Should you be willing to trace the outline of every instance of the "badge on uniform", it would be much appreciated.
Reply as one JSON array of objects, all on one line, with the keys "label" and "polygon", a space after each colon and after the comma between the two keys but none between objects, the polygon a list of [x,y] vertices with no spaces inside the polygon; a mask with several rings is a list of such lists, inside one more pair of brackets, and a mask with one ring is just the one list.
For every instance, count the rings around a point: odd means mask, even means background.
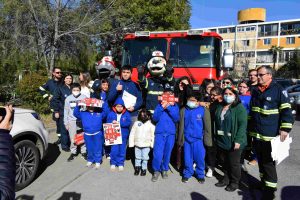
[{"label": "badge on uniform", "polygon": [[267,101],[271,101],[273,99],[271,97],[267,97],[266,99]]},{"label": "badge on uniform", "polygon": [[288,95],[288,94],[286,90],[285,90],[281,92],[283,93],[283,94],[287,99]]}]

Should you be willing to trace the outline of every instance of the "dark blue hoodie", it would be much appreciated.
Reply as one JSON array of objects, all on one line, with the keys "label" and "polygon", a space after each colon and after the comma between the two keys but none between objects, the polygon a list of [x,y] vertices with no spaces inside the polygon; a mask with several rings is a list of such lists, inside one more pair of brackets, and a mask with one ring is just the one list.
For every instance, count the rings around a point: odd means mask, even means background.
[{"label": "dark blue hoodie", "polygon": [[[115,81],[111,87],[110,88],[109,93],[107,99],[110,104],[114,103],[118,97],[122,97],[124,90],[136,97],[137,97],[136,103],[134,107],[134,111],[130,114],[134,116],[138,115],[137,114],[137,112],[141,107],[143,102],[142,95],[141,91],[137,83],[136,83],[131,80],[118,80],[120,81]],[[123,90],[121,91],[117,91],[116,88],[118,84],[122,85],[123,86]]]},{"label": "dark blue hoodie", "polygon": [[114,107],[117,105],[122,105],[124,108],[123,112],[119,114],[121,114],[120,122],[121,130],[122,137],[128,137],[129,133],[129,128],[131,124],[131,116],[129,112],[126,109],[124,105],[124,103],[121,97],[118,97],[113,106],[112,111],[110,111],[107,117],[107,123],[112,123],[114,120],[117,121],[117,118],[118,114]]}]

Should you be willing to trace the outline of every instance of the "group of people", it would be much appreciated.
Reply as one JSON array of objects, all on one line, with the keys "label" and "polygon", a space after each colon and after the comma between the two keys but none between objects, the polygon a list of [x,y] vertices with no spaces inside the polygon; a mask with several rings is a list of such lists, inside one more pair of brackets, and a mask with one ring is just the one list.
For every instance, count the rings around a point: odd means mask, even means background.
[{"label": "group of people", "polygon": [[[63,82],[61,85],[62,76],[61,69],[54,67],[53,78],[40,88],[41,94],[50,100],[50,104],[53,111],[53,117],[57,124],[60,139],[56,142],[61,144],[62,150],[72,152],[67,161],[71,161],[80,153],[86,159],[88,168],[94,164],[96,170],[100,167],[103,155],[110,159],[110,167],[113,171],[118,167],[119,171],[124,170],[127,145],[135,148],[135,168],[134,175],[146,176],[149,154],[152,148],[152,165],[153,173],[151,181],[156,182],[161,174],[163,179],[168,178],[170,160],[173,156],[175,165],[182,173],[182,182],[186,184],[193,174],[200,183],[205,183],[205,177],[212,177],[216,167],[220,165],[225,175],[215,186],[224,187],[226,191],[232,192],[238,189],[241,176],[241,170],[247,150],[251,147],[251,157],[250,164],[258,162],[262,186],[266,198],[273,198],[277,185],[277,177],[275,163],[271,156],[271,140],[279,135],[283,142],[292,128],[293,118],[286,92],[272,78],[272,68],[264,66],[248,71],[249,81],[242,80],[235,88],[233,80],[228,77],[218,81],[211,79],[205,79],[202,84],[200,90],[194,90],[188,77],[183,77],[177,80],[173,78],[171,73],[159,80],[166,79],[164,84],[156,84],[158,80],[142,76],[143,70],[138,68],[139,75],[137,83],[131,80],[132,66],[126,65],[121,68],[120,80],[112,78],[100,79],[92,83],[89,73],[80,73],[80,83],[73,83],[72,75],[68,74],[64,76]],[[123,144],[104,146],[103,123],[111,123],[120,124]],[[91,97],[104,101],[102,108],[90,107],[79,107],[77,101]],[[85,144],[77,146],[73,143],[73,138],[78,131],[79,121],[84,132],[84,138]],[[125,106],[124,93],[129,93],[136,98],[135,105]],[[177,97],[179,101],[159,101],[157,97],[164,94]],[[155,86],[163,85],[158,92]]]}]

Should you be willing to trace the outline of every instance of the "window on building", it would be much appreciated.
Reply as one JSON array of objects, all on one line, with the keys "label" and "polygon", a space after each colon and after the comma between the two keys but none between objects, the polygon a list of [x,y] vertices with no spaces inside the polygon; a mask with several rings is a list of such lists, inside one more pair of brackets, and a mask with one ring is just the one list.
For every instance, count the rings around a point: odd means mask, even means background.
[{"label": "window on building", "polygon": [[283,35],[287,35],[300,34],[300,22],[292,22],[294,23],[281,24],[281,30],[280,34]]},{"label": "window on building", "polygon": [[218,30],[214,29],[210,29],[210,32],[216,32]]},{"label": "window on building", "polygon": [[271,43],[271,38],[266,38],[263,40],[263,44],[266,45],[270,45]]},{"label": "window on building", "polygon": [[287,37],[286,40],[286,44],[295,44],[295,37]]},{"label": "window on building", "polygon": [[260,25],[258,28],[258,36],[261,37],[270,36],[274,36],[278,35],[278,24],[268,24],[266,25]]},{"label": "window on building", "polygon": [[230,41],[224,41],[223,44],[224,49],[226,49],[230,48]]},{"label": "window on building", "polygon": [[250,40],[242,40],[242,43],[244,47],[246,47],[250,46]]},{"label": "window on building", "polygon": [[227,28],[220,28],[219,31],[220,35],[221,34],[227,33]]}]

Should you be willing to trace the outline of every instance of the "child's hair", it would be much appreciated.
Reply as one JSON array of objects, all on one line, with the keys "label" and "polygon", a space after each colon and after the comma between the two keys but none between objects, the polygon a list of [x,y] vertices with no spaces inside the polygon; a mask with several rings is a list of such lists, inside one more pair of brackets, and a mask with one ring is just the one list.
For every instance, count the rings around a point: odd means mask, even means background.
[{"label": "child's hair", "polygon": [[212,93],[213,91],[218,95],[222,95],[223,90],[222,89],[221,87],[217,86],[216,86],[212,88],[211,91]]},{"label": "child's hair", "polygon": [[81,87],[79,83],[72,83],[70,87],[71,91],[75,88],[79,88],[80,91],[81,89]]},{"label": "child's hair", "polygon": [[145,113],[148,117],[148,119],[152,121],[152,115],[150,111],[144,108],[142,108],[138,113],[138,117],[136,118],[140,121],[141,121],[142,115],[142,113]]},{"label": "child's hair", "polygon": [[194,90],[192,91],[188,94],[187,99],[188,99],[192,97],[193,97],[198,101],[202,101],[203,99],[201,93],[202,92],[198,90]]},{"label": "child's hair", "polygon": [[126,70],[128,70],[132,72],[133,70],[132,66],[130,65],[124,65],[123,67],[122,65],[121,71]]},{"label": "child's hair", "polygon": [[110,84],[108,80],[109,79],[102,79],[101,82],[100,86],[100,90],[102,90],[102,85],[103,83],[107,83],[108,85],[108,90],[110,88]]}]

